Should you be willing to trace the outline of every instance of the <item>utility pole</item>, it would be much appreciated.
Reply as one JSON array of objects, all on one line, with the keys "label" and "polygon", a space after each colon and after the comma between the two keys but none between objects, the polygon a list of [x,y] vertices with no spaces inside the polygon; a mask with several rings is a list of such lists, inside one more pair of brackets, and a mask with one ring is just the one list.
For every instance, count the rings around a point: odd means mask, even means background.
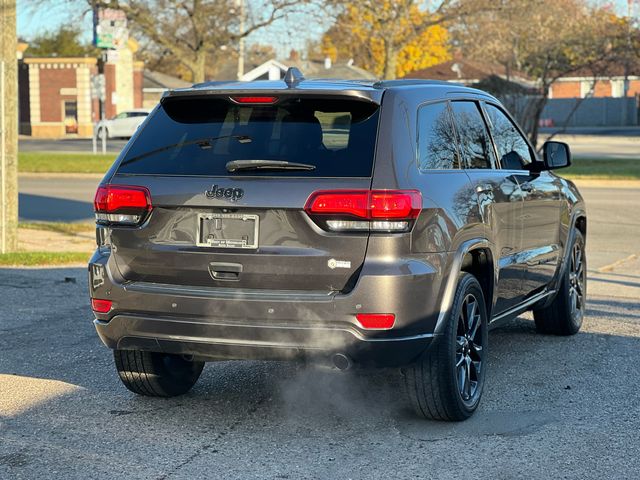
[{"label": "utility pole", "polygon": [[238,58],[237,78],[239,81],[244,74],[245,40],[244,34],[245,30],[245,18],[246,14],[245,7],[245,0],[236,0],[236,4],[240,10],[240,30]]},{"label": "utility pole", "polygon": [[0,254],[17,250],[18,196],[17,180],[18,121],[17,58],[16,9],[16,0],[0,0]]}]

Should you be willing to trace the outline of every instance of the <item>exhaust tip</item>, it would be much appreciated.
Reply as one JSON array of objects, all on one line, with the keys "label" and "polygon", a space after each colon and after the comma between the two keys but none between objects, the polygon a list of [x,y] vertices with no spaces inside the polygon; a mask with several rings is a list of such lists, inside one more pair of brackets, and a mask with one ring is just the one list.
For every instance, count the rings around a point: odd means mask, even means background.
[{"label": "exhaust tip", "polygon": [[351,368],[352,362],[350,358],[346,355],[342,353],[337,353],[332,356],[332,360],[334,365],[337,369],[341,371],[345,371]]}]

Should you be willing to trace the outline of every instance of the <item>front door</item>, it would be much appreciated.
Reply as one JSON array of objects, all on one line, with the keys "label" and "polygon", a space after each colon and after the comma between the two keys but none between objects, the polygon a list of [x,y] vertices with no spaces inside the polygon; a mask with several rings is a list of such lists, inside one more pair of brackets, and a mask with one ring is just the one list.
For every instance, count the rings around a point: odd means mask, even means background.
[{"label": "front door", "polygon": [[523,266],[521,262],[522,240],[522,217],[523,205],[522,194],[517,179],[511,172],[498,169],[494,150],[478,104],[472,101],[455,101],[451,103],[461,150],[466,162],[466,170],[475,191],[480,212],[487,229],[487,237],[495,242],[494,251],[499,268],[496,284],[496,304],[493,312],[498,314],[514,306],[523,300]]},{"label": "front door", "polygon": [[551,280],[560,257],[559,237],[560,213],[560,186],[556,177],[546,172],[537,173],[529,166],[538,161],[531,147],[524,136],[507,114],[496,105],[484,104],[485,109],[502,168],[516,178],[520,188],[523,201],[522,224],[522,251],[520,255],[524,268],[524,287],[526,295],[534,294],[543,289]]}]

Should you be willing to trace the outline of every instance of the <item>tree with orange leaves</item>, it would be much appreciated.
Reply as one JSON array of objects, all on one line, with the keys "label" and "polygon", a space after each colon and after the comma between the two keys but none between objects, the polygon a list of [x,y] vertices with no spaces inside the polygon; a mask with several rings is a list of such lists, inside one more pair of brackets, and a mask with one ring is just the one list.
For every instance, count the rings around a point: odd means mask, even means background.
[{"label": "tree with orange leaves", "polygon": [[335,23],[324,35],[321,43],[323,54],[333,57],[353,58],[357,64],[386,79],[393,79],[449,59],[449,35],[445,25],[450,21],[461,18],[484,7],[485,0],[464,1],[460,0],[443,0],[439,2],[428,2],[416,0],[335,0],[327,3],[338,6],[340,11]]}]

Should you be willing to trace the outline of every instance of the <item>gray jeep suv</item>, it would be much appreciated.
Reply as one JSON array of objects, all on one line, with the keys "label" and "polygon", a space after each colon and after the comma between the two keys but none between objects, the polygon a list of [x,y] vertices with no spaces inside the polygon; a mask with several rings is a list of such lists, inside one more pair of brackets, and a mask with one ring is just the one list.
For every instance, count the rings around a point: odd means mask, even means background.
[{"label": "gray jeep suv", "polygon": [[543,333],[570,335],[579,331],[584,313],[586,280],[585,251],[586,218],[584,202],[573,184],[549,171],[571,164],[567,145],[548,141],[540,160],[517,125],[496,99],[480,91],[448,83],[410,80],[371,82],[306,79],[292,68],[283,81],[207,83],[167,93],[117,158],[99,186],[95,200],[98,246],[89,264],[91,301],[97,331],[104,344],[114,350],[115,364],[124,385],[138,395],[171,396],[186,393],[197,380],[206,361],[225,359],[300,359],[328,363],[340,369],[358,366],[400,367],[412,402],[418,414],[431,419],[461,420],[470,416],[478,406],[487,372],[488,326],[533,309],[536,327]]}]

